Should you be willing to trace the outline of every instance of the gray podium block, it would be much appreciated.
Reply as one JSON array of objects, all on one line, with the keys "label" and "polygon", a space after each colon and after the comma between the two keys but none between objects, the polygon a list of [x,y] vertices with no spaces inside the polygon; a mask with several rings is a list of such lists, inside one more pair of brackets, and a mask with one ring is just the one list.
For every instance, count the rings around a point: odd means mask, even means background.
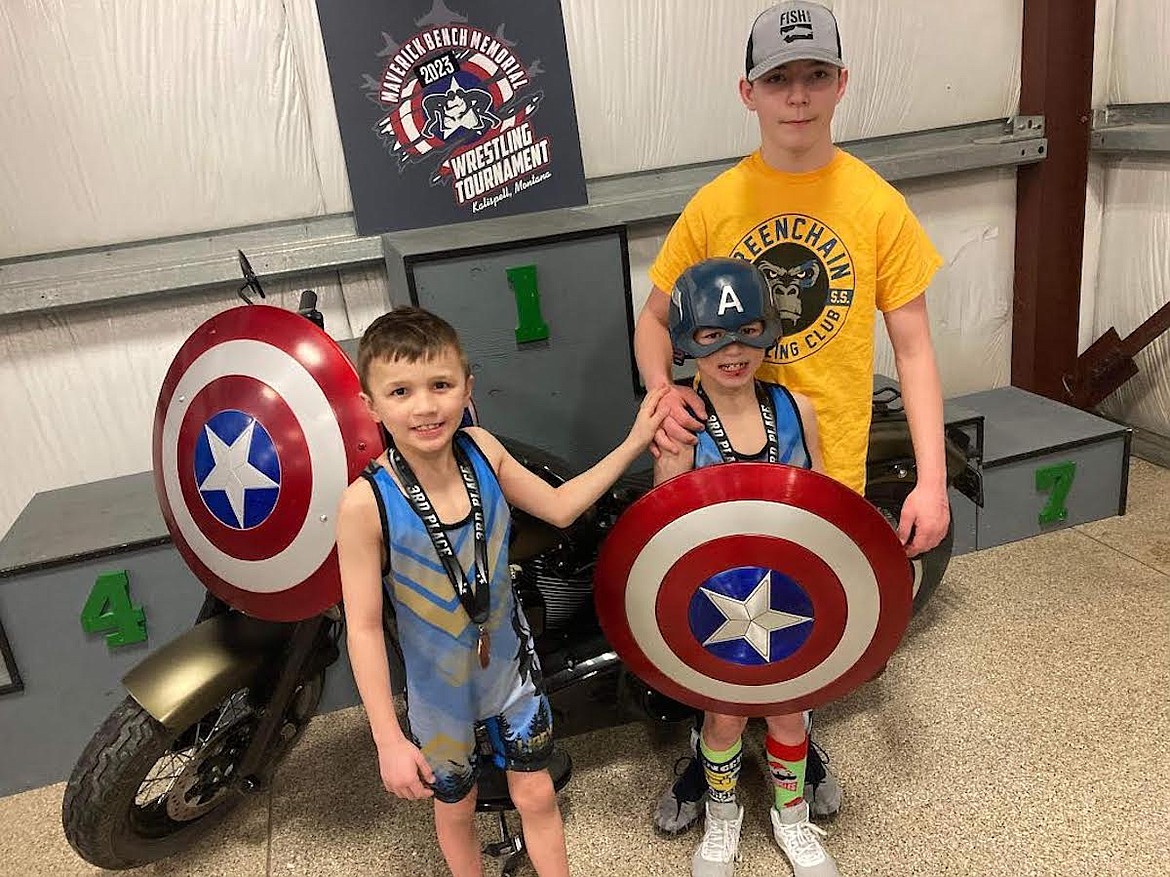
[{"label": "gray podium block", "polygon": [[[37,569],[0,580],[0,609],[15,661],[24,682],[24,690],[0,697],[0,796],[64,780],[95,730],[127,693],[120,683],[121,676],[156,648],[192,625],[206,592],[171,546],[157,546],[64,565]],[[120,647],[108,647],[105,634],[88,634],[82,628],[80,614],[99,574],[126,571],[133,605],[142,607],[146,616],[147,641]]]},{"label": "gray podium block", "polygon": [[[0,796],[62,781],[68,776],[86,743],[111,711],[127,694],[120,680],[127,671],[154,650],[190,629],[207,593],[175,549],[158,510],[151,473],[140,473],[36,494],[0,543],[0,621],[9,646],[0,683]],[[145,612],[146,642],[110,647],[104,634],[88,634],[81,625],[81,612],[100,574],[126,572],[132,604]],[[342,658],[327,671],[321,711],[330,711],[359,702],[342,643]],[[5,686],[10,667],[17,671],[23,687]]]},{"label": "gray podium block", "polygon": [[[986,548],[1125,513],[1131,429],[1015,387],[1005,387],[960,397],[954,401],[983,415],[985,423],[983,463],[984,504],[978,515],[978,549]],[[1051,488],[1038,486],[1037,472],[1070,464],[1076,468],[1064,504],[1068,513],[1063,519],[1042,524],[1040,515],[1049,503]]]},{"label": "gray podium block", "polygon": [[[207,593],[171,544],[133,548],[92,559],[16,573],[0,579],[0,615],[8,635],[13,657],[24,683],[23,690],[0,696],[0,796],[66,780],[89,738],[127,693],[120,681],[126,672],[152,652],[190,629]],[[105,634],[85,633],[79,615],[95,582],[100,574],[121,571],[127,574],[132,603],[145,612],[147,641],[119,647],[108,646]],[[342,657],[328,669],[319,713],[356,705],[359,700],[342,641]]]},{"label": "gray podium block", "polygon": [[[625,440],[639,404],[632,345],[633,315],[629,295],[628,256],[623,228],[516,243],[487,252],[476,251],[433,254],[408,260],[408,279],[412,302],[449,320],[459,334],[475,378],[474,401],[484,428],[559,455],[579,471],[594,464]],[[507,270],[534,264],[543,320],[550,327],[547,340],[517,343],[518,316],[516,296],[509,284]],[[645,454],[632,468],[650,467],[650,456]]]},{"label": "gray podium block", "polygon": [[978,508],[972,500],[953,488],[949,492],[951,511],[953,534],[952,556],[958,556],[978,550]]}]

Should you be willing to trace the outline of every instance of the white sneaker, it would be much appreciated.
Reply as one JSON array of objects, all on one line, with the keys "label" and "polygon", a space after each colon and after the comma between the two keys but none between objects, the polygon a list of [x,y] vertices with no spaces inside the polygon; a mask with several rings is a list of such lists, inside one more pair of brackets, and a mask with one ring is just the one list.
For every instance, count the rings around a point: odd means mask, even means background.
[{"label": "white sneaker", "polygon": [[736,813],[735,818],[720,818],[712,813],[713,805],[709,800],[706,805],[706,826],[703,838],[692,858],[692,877],[732,877],[739,854],[738,850],[744,810],[741,805],[714,805],[717,814],[720,807],[735,807]]},{"label": "white sneaker", "polygon": [[778,811],[775,807],[769,808],[775,840],[788,859],[793,869],[794,877],[840,877],[834,861],[822,846],[818,838],[825,836],[825,832],[809,822],[809,808],[806,800],[801,803]]}]

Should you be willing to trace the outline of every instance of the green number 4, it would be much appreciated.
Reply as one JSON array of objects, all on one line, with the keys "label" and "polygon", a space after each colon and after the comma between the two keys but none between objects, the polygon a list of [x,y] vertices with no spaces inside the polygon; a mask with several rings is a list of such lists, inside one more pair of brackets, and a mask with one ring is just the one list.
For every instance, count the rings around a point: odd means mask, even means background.
[{"label": "green number 4", "polygon": [[81,623],[84,630],[89,634],[108,633],[106,640],[109,648],[144,642],[147,638],[144,609],[132,605],[127,574],[122,572],[100,574],[81,612]]},{"label": "green number 4", "polygon": [[1036,470],[1036,490],[1041,491],[1049,491],[1048,501],[1039,514],[1039,521],[1041,525],[1056,523],[1066,520],[1068,516],[1066,501],[1076,475],[1076,463],[1071,461]]}]

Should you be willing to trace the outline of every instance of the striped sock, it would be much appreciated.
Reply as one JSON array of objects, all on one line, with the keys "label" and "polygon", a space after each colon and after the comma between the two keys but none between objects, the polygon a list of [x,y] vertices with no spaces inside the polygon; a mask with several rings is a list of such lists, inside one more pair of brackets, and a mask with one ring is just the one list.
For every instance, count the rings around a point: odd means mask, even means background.
[{"label": "striped sock", "polygon": [[766,738],[766,750],[770,773],[775,787],[775,807],[779,810],[786,807],[798,805],[803,799],[807,758],[808,739],[806,735],[800,744],[785,744],[775,740],[769,734]]}]

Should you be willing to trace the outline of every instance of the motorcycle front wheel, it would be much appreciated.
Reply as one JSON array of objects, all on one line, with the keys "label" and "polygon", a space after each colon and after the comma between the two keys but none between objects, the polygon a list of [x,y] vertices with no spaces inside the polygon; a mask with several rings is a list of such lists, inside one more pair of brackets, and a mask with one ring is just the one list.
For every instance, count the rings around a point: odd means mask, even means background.
[{"label": "motorcycle front wheel", "polygon": [[[186,848],[221,822],[243,799],[236,770],[254,735],[260,717],[245,688],[234,692],[192,726],[178,731],[166,728],[129,696],[106,719],[84,750],[67,784],[62,805],[62,820],[66,838],[78,855],[93,865],[110,870],[130,869],[166,858]],[[285,723],[265,761],[262,773],[269,774],[292,747],[315,710],[323,688],[323,673],[306,681],[297,690],[285,713]]]}]

